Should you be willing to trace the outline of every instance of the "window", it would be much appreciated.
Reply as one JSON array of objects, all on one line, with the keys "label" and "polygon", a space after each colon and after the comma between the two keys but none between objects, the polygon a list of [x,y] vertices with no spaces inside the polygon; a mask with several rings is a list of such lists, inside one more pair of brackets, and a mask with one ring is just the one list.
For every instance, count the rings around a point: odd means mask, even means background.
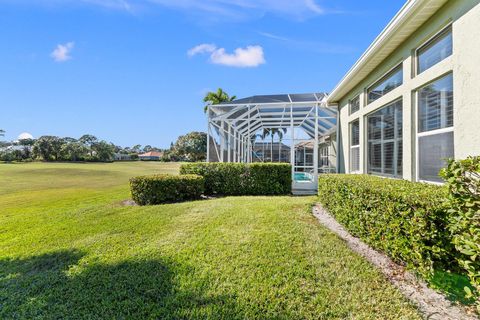
[{"label": "window", "polygon": [[350,172],[356,172],[360,171],[360,131],[359,120],[357,119],[350,124]]},{"label": "window", "polygon": [[360,110],[360,98],[361,97],[357,96],[356,97],[349,101],[349,113],[352,114]]},{"label": "window", "polygon": [[402,128],[403,124],[402,115],[402,101],[399,100],[390,104],[375,112],[367,117],[368,129],[368,173],[397,177],[401,177],[403,166],[402,162],[403,152],[403,147]]},{"label": "window", "polygon": [[376,83],[367,89],[368,103],[370,103],[380,98],[385,95],[389,92],[403,84],[403,68],[401,64],[394,69]]},{"label": "window", "polygon": [[451,27],[448,27],[423,46],[417,50],[417,74],[421,73],[440,62],[448,57],[452,54],[453,47],[452,42],[452,32]]},{"label": "window", "polygon": [[450,74],[418,90],[418,178],[423,181],[442,182],[442,180],[439,176],[439,171],[446,165],[445,159],[454,157],[453,130],[453,75]]},{"label": "window", "polygon": [[329,166],[329,146],[327,145],[325,146],[320,146],[319,149],[319,166],[320,168]]},{"label": "window", "polygon": [[453,126],[453,78],[451,74],[434,82],[420,89],[418,94],[419,104],[419,132],[426,132],[445,128]]}]

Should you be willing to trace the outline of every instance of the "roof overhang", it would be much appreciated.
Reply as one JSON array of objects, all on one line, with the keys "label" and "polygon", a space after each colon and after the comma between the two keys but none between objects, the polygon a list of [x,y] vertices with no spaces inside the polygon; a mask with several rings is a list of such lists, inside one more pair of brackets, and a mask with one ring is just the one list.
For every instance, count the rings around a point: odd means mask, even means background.
[{"label": "roof overhang", "polygon": [[328,103],[337,103],[341,99],[364,79],[397,48],[406,40],[437,11],[449,0],[409,0],[368,48],[338,84],[330,94],[328,98]]}]

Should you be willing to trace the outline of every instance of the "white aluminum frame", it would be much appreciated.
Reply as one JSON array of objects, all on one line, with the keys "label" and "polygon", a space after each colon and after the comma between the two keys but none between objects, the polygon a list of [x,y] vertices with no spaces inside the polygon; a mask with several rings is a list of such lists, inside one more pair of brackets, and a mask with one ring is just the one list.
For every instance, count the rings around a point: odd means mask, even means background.
[{"label": "white aluminum frame", "polygon": [[208,136],[207,143],[207,163],[212,160],[210,156],[212,146],[210,140],[215,141],[212,134],[214,130],[220,137],[220,143],[213,146],[220,162],[240,162],[251,163],[254,159],[252,141],[259,130],[275,128],[284,129],[290,129],[291,133],[290,161],[292,165],[292,181],[294,181],[295,167],[295,129],[302,128],[305,132],[314,142],[314,179],[312,186],[315,190],[318,186],[319,158],[319,143],[320,137],[330,135],[336,132],[336,124],[338,120],[338,113],[335,107],[328,106],[326,102],[327,97],[324,93],[321,100],[316,94],[312,94],[315,100],[309,101],[292,101],[291,95],[287,95],[290,102],[283,101],[260,103],[237,103],[233,102],[208,106],[207,111]]}]

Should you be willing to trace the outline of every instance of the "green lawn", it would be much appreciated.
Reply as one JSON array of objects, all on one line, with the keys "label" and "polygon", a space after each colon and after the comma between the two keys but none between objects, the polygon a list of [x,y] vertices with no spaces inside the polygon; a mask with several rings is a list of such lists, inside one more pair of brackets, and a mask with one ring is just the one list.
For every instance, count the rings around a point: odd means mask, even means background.
[{"label": "green lawn", "polygon": [[421,319],[416,310],[368,263],[351,252],[344,243],[320,226],[311,214],[311,207],[316,197],[234,197],[203,201],[147,207],[122,206],[122,201],[129,198],[128,177],[156,172],[178,172],[178,165],[154,163],[76,164],[33,164],[0,165],[0,319],[141,319],[145,318],[176,319]]}]

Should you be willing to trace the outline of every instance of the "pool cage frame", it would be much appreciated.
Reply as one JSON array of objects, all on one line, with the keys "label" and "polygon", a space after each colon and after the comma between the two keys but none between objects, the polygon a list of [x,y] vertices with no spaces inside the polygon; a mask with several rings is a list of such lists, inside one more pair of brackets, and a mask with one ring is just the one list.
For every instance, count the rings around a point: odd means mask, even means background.
[{"label": "pool cage frame", "polygon": [[[259,131],[265,129],[276,129],[288,131],[291,135],[290,154],[290,162],[292,166],[292,172],[293,190],[316,191],[318,187],[319,159],[319,143],[336,136],[338,117],[337,109],[328,105],[326,101],[328,96],[324,93],[310,93],[308,94],[287,94],[256,96],[208,106],[207,111],[208,130],[207,149],[207,162],[233,162],[250,163],[255,161],[254,145]],[[295,133],[301,127],[313,143],[313,166],[312,170],[313,178],[311,184],[299,184],[295,182],[295,174],[297,169],[301,170],[295,161],[295,144],[296,138]],[[336,138],[333,142],[336,150]],[[332,171],[336,172],[336,164]],[[215,134],[219,141],[215,140]]]}]

